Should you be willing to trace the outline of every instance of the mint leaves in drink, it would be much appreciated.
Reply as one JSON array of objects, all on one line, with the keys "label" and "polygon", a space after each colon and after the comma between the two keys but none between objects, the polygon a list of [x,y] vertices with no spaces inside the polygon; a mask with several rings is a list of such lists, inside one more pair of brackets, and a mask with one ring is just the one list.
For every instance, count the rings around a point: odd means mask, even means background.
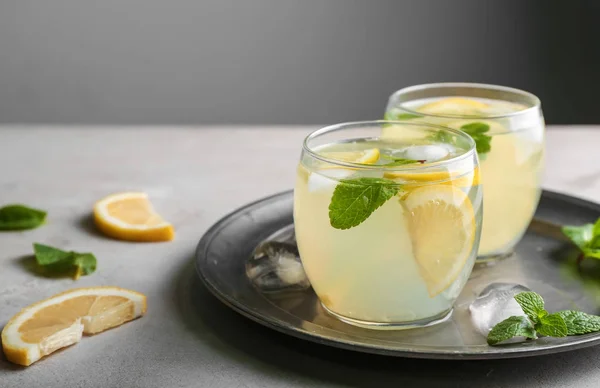
[{"label": "mint leaves in drink", "polygon": [[391,180],[379,178],[357,178],[343,180],[336,186],[329,207],[329,215],[330,223],[333,228],[345,230],[357,226],[366,220],[373,212],[398,193],[399,187],[397,183]]},{"label": "mint leaves in drink", "polygon": [[391,167],[396,166],[400,166],[409,164],[422,163],[420,164],[425,163],[426,160],[418,160],[402,158],[399,158],[384,154],[380,154],[381,158],[385,159],[390,161],[387,163],[382,164],[382,166]]},{"label": "mint leaves in drink", "polygon": [[415,114],[407,113],[394,113],[390,111],[387,111],[384,116],[384,120],[395,121],[400,121],[423,117],[423,116]]},{"label": "mint leaves in drink", "polygon": [[69,275],[76,279],[83,275],[88,275],[96,271],[97,261],[94,255],[90,253],[80,253],[72,251],[65,251],[46,245],[35,243],[33,244],[36,262],[37,264],[44,273],[57,276],[64,275]]},{"label": "mint leaves in drink", "polygon": [[538,294],[534,292],[524,292],[516,295],[515,299],[527,316],[513,316],[497,324],[488,334],[487,341],[489,345],[496,345],[515,337],[524,337],[528,339],[536,339],[538,334],[544,336],[561,337],[591,333],[600,331],[600,317],[577,311],[569,310],[561,311],[550,314],[545,309],[542,297]]},{"label": "mint leaves in drink", "polygon": [[491,151],[491,141],[492,137],[484,134],[490,130],[489,125],[481,122],[474,122],[472,123],[466,124],[460,127],[460,130],[466,133],[472,137],[476,144],[476,149],[479,155],[485,154]]},{"label": "mint leaves in drink", "polygon": [[36,228],[44,223],[47,213],[44,211],[32,208],[19,204],[15,204],[9,205],[0,208],[0,231],[11,231],[24,230]]},{"label": "mint leaves in drink", "polygon": [[600,218],[593,224],[587,224],[580,226],[564,226],[562,229],[563,234],[569,238],[580,250],[581,254],[578,260],[579,261],[586,257],[592,257],[600,260]]}]

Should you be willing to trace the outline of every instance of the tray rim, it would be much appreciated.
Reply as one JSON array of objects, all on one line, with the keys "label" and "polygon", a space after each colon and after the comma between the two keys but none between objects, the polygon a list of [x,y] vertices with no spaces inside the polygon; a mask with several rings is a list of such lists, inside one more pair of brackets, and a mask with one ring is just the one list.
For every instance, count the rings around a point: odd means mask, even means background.
[{"label": "tray rim", "polygon": [[[284,334],[315,343],[358,352],[398,357],[421,359],[454,360],[481,360],[518,358],[538,356],[576,350],[600,344],[600,332],[581,336],[580,342],[574,343],[564,343],[545,348],[504,348],[505,352],[491,352],[429,351],[421,351],[402,350],[381,346],[355,343],[341,339],[337,339],[316,333],[310,333],[290,325],[285,325],[278,319],[257,313],[239,301],[220,290],[203,272],[199,265],[200,259],[206,257],[205,251],[221,229],[231,222],[238,213],[257,206],[262,203],[280,197],[293,195],[293,189],[276,193],[251,202],[232,211],[223,216],[204,233],[195,250],[194,265],[199,278],[212,295],[228,307],[245,317],[264,326]],[[600,204],[588,200],[557,192],[543,189],[540,197],[548,197],[600,212]]]}]

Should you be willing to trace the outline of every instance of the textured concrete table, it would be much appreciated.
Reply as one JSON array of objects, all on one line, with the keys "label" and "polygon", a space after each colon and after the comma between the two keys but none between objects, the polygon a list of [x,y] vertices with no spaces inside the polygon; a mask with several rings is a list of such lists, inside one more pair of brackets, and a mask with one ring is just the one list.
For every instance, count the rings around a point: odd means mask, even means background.
[{"label": "textured concrete table", "polygon": [[[268,330],[229,310],[205,291],[194,273],[192,258],[198,239],[219,217],[248,202],[292,187],[301,141],[311,128],[103,128],[0,127],[0,204],[21,202],[49,210],[48,225],[32,231],[0,234],[0,328],[23,306],[74,286],[116,285],[144,292],[149,298],[149,311],[146,317],[97,336],[84,338],[81,343],[24,369],[13,365],[0,356],[0,388],[66,387],[211,387],[356,386],[483,387],[597,387],[600,380],[600,347],[536,358],[479,362],[411,360],[360,354],[309,343]],[[600,202],[600,127],[557,127],[548,129],[546,188]],[[177,226],[177,238],[172,243],[136,244],[110,240],[96,233],[90,221],[90,210],[95,200],[107,194],[127,190],[143,190],[149,193],[158,211]],[[35,277],[23,268],[23,256],[30,254],[32,241],[95,253],[99,260],[98,272],[77,281]]]}]

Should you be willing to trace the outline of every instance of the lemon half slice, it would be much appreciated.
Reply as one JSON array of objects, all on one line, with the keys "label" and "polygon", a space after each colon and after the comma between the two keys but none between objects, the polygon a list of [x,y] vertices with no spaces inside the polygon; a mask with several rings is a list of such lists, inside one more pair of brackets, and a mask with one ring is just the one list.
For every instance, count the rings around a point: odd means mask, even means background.
[{"label": "lemon half slice", "polygon": [[142,294],[130,290],[114,287],[94,287],[73,289],[31,305],[20,312],[11,319],[4,328],[1,335],[3,350],[8,360],[19,365],[28,366],[45,356],[50,354],[61,348],[67,347],[80,341],[83,334],[95,334],[120,325],[146,314],[146,297]]},{"label": "lemon half slice", "polygon": [[434,297],[446,289],[455,281],[462,271],[472,252],[475,239],[475,217],[472,205],[468,197],[463,191],[452,185],[432,185],[413,189],[403,201],[406,211],[407,222],[415,259],[418,265],[419,271],[426,285],[430,297]]},{"label": "lemon half slice", "polygon": [[116,239],[134,241],[166,241],[174,239],[174,227],[155,212],[148,198],[146,193],[134,192],[126,192],[111,195],[97,202],[94,207],[94,218],[96,226],[105,234]]},{"label": "lemon half slice", "polygon": [[359,151],[334,151],[324,152],[320,154],[327,158],[347,162],[365,164],[372,164],[376,163],[379,159],[380,153],[379,149],[375,148]]},{"label": "lemon half slice", "polygon": [[418,112],[429,114],[446,115],[481,115],[489,106],[483,102],[475,100],[459,97],[453,97],[449,98],[446,98],[423,105],[417,108]]}]

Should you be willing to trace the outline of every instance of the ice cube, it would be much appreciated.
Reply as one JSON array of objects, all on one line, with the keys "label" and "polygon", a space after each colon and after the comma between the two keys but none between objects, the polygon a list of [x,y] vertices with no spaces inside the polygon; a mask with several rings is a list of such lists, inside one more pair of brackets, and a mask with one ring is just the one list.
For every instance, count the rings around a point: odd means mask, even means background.
[{"label": "ice cube", "polygon": [[469,307],[472,322],[475,327],[482,335],[487,336],[490,330],[498,323],[512,316],[521,316],[525,315],[523,311],[514,298],[520,292],[531,291],[530,289],[522,285],[514,283],[492,283],[482,290],[478,297],[473,301]]},{"label": "ice cube", "polygon": [[419,145],[405,148],[402,152],[402,157],[409,159],[418,160],[425,160],[428,162],[432,162],[440,160],[446,157],[449,153],[448,148],[441,145]]},{"label": "ice cube", "polygon": [[339,179],[345,179],[351,176],[354,172],[350,170],[342,169],[328,169],[326,170],[320,170],[317,172],[312,172],[308,179],[308,188],[309,192],[314,192],[328,189],[333,190],[338,183]]},{"label": "ice cube", "polygon": [[307,289],[310,285],[302,266],[296,245],[283,242],[271,241],[263,243],[256,248],[253,254],[246,264],[246,273],[249,280],[259,289],[264,292],[294,291]]}]

